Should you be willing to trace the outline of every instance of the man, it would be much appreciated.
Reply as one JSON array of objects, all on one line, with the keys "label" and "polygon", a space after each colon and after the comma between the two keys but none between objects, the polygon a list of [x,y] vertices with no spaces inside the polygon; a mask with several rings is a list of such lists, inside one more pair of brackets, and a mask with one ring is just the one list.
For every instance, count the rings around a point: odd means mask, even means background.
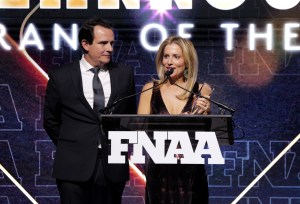
[{"label": "man", "polygon": [[[56,146],[56,151],[53,169],[53,175],[56,179],[57,186],[60,194],[62,203],[82,204],[91,203],[97,203],[114,204],[121,203],[122,193],[125,186],[125,182],[129,179],[129,168],[128,164],[108,164],[108,152],[110,148],[107,136],[102,133],[99,109],[111,104],[117,100],[135,93],[134,75],[132,69],[111,62],[111,57],[113,49],[114,35],[111,24],[101,19],[91,19],[84,23],[79,32],[79,41],[84,53],[81,60],[49,71],[49,80],[46,91],[44,114],[44,128],[51,139]],[[131,114],[136,113],[136,102],[134,97],[118,102],[111,110],[113,114]]]}]

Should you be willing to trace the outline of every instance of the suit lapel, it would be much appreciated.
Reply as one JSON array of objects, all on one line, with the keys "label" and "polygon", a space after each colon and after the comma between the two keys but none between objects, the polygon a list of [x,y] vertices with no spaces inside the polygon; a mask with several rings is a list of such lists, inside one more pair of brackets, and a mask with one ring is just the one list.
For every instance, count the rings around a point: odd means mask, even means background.
[{"label": "suit lapel", "polygon": [[117,86],[118,76],[117,69],[116,69],[113,67],[112,66],[109,70],[110,77],[111,87],[111,95],[110,97],[107,105],[109,105],[113,103],[116,99],[117,91],[118,90]]},{"label": "suit lapel", "polygon": [[93,110],[86,99],[83,92],[82,79],[80,69],[79,63],[78,62],[73,64],[71,72],[71,76],[74,88],[80,99],[80,100],[83,104],[91,113],[97,117],[97,115]]}]

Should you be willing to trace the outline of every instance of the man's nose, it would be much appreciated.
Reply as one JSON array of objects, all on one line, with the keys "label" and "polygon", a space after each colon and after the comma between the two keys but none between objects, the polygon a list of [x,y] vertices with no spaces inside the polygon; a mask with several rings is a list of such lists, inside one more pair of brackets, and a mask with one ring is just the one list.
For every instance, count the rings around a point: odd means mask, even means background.
[{"label": "man's nose", "polygon": [[113,51],[113,47],[112,44],[108,43],[107,42],[106,49],[107,47],[107,51]]}]

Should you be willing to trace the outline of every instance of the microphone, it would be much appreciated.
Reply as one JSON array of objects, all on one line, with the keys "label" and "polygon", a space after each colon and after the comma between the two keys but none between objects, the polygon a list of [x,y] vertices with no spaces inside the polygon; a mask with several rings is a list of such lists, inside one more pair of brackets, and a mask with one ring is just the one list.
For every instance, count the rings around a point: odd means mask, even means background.
[{"label": "microphone", "polygon": [[207,100],[218,106],[218,107],[228,111],[233,115],[235,111],[235,110],[221,103],[214,100],[201,95],[201,93],[195,93],[182,87],[175,83],[173,84],[180,88],[192,94],[195,94],[197,97],[206,99]]},{"label": "microphone", "polygon": [[165,75],[168,79],[172,73],[173,75],[174,70],[175,69],[172,68],[168,69],[165,73]]},{"label": "microphone", "polygon": [[116,105],[122,101],[127,99],[138,95],[142,93],[155,88],[166,82],[169,78],[172,73],[173,73],[174,69],[169,69],[165,72],[165,76],[166,76],[164,80],[160,83],[159,83],[156,85],[147,89],[134,94],[132,94],[128,96],[126,96],[115,101],[111,104],[99,110],[100,113],[103,114],[107,114],[109,110],[116,106]]}]

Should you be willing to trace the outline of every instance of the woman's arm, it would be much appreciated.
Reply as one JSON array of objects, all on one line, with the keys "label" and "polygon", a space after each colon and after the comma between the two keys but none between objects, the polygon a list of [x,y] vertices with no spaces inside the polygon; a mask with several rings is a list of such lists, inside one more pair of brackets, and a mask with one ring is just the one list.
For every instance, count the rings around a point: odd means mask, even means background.
[{"label": "woman's arm", "polygon": [[150,105],[152,94],[153,89],[152,89],[149,88],[153,87],[153,83],[151,82],[146,84],[145,84],[142,90],[143,91],[149,89],[150,89],[151,90],[146,91],[142,93],[141,93],[139,102],[138,106],[138,110],[137,113],[140,114],[151,114],[151,105]]},{"label": "woman's arm", "polygon": [[[195,108],[194,112],[193,110],[193,114],[202,114],[206,115],[210,113],[210,101],[204,98],[200,97],[196,99],[195,104],[197,108]],[[208,98],[210,98],[210,94],[212,93],[212,89],[210,85],[206,83],[202,84],[199,84],[199,91],[201,90],[200,94],[205,97]]]}]

